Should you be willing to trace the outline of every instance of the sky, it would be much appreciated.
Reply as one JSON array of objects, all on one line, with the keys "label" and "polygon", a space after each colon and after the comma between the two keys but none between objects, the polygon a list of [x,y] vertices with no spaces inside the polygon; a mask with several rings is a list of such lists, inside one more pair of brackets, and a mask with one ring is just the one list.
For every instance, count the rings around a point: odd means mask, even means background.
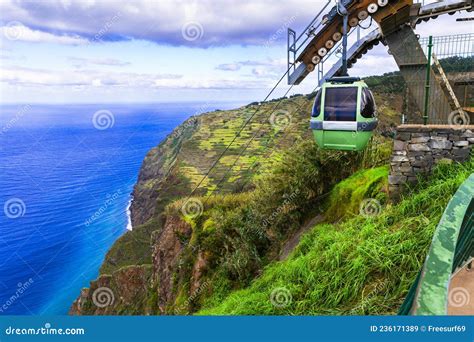
[{"label": "sky", "polygon": [[[287,68],[286,54],[287,28],[291,27],[299,33],[326,2],[321,0],[287,0],[283,1],[265,0],[139,0],[135,1],[85,0],[0,0],[0,103],[133,103],[140,102],[231,101],[248,102],[262,100]],[[381,43],[366,55],[349,71],[352,76],[365,76],[397,70],[396,64]],[[417,26],[416,32],[422,36],[474,32],[473,22],[455,22],[457,17],[469,17],[471,12],[452,16],[446,15]],[[309,93],[316,87],[316,73],[312,73],[301,85],[294,87],[291,93]],[[287,88],[285,81],[274,95],[279,97]],[[360,31],[363,36],[377,26],[373,23],[370,29]],[[370,24],[368,19],[362,25]]]}]

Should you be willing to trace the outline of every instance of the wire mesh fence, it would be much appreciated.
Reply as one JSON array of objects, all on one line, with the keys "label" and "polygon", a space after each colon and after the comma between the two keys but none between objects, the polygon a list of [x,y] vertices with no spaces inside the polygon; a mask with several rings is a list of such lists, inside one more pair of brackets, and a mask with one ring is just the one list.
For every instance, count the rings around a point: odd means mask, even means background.
[{"label": "wire mesh fence", "polygon": [[[439,58],[444,58],[457,56],[462,57],[469,57],[474,56],[474,33],[466,33],[464,34],[451,35],[443,36],[436,36],[432,37],[432,44],[433,42],[432,52]],[[420,44],[426,55],[428,50],[429,37],[424,37],[419,39]]]},{"label": "wire mesh fence", "polygon": [[418,41],[428,61],[425,65],[413,66],[418,69],[416,73],[411,73],[417,77],[404,78],[407,88],[406,104],[405,123],[421,123],[451,125],[456,124],[469,124],[474,122],[474,32],[454,35],[429,37],[421,37]]}]

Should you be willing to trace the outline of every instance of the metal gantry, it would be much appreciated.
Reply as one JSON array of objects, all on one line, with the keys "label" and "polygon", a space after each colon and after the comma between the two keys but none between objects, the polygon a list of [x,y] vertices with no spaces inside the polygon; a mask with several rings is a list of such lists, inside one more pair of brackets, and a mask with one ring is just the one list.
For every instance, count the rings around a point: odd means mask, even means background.
[{"label": "metal gantry", "polygon": [[[359,58],[380,41],[389,47],[389,51],[394,58],[409,89],[410,96],[416,104],[420,112],[426,111],[424,118],[427,123],[428,107],[430,107],[429,118],[431,123],[446,123],[451,112],[457,108],[453,105],[452,92],[446,91],[446,86],[440,83],[440,79],[431,68],[431,54],[427,54],[425,41],[419,40],[413,29],[418,24],[446,13],[452,14],[461,10],[471,11],[473,7],[473,0],[448,0],[435,2],[406,0],[392,0],[388,6],[388,0],[380,0],[375,3],[371,0],[354,1],[350,0],[341,0],[349,12],[349,26],[358,28],[351,31],[349,35],[356,31],[359,38],[359,23],[370,15],[377,23],[379,27],[360,39],[349,49],[347,58],[349,67]],[[288,65],[292,68],[288,76],[288,84],[298,84],[311,72],[318,68],[318,83],[322,84],[325,79],[340,74],[343,68],[343,58],[337,62],[324,74],[324,63],[341,48],[342,18],[333,7],[327,15],[323,14],[327,7],[327,2],[322,10],[318,13],[305,30],[297,37],[295,31],[288,29]],[[437,57],[442,58],[452,55],[470,56],[472,52],[472,33],[455,37],[439,37],[433,41],[433,50]]]}]

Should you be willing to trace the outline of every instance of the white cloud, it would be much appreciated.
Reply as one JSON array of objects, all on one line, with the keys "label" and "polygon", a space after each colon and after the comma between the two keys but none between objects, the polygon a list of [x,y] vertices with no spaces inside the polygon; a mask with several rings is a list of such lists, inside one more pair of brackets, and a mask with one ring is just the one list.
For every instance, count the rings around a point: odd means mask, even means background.
[{"label": "white cloud", "polygon": [[11,67],[3,69],[0,75],[0,82],[13,86],[37,86],[88,87],[122,87],[135,88],[139,91],[146,88],[193,89],[258,89],[270,87],[270,83],[266,80],[231,78],[221,79],[212,77],[195,79],[173,74],[145,74],[95,71],[91,70],[81,70],[80,72],[36,69],[20,67]]},{"label": "white cloud", "polygon": [[83,45],[88,43],[88,40],[77,35],[57,35],[42,31],[36,30],[31,29],[25,26],[21,22],[12,21],[0,27],[1,32],[3,33],[3,37],[8,40],[14,40],[36,43],[53,43],[67,45]]},{"label": "white cloud", "polygon": [[[163,44],[203,47],[237,44],[266,46],[286,43],[286,29],[290,26],[298,31],[306,25],[326,2],[325,0],[288,0],[284,1],[264,0],[164,0],[154,1],[146,0],[126,1],[64,0],[60,1],[2,0],[0,4],[3,27],[9,23],[17,23],[16,27],[23,31],[18,39],[33,42],[49,42],[78,45],[87,42],[141,39]],[[446,15],[419,25],[419,31],[423,34],[449,34],[472,30],[470,22],[456,23],[454,17]],[[465,13],[454,16],[469,16]]]},{"label": "white cloud", "polygon": [[112,58],[88,58],[72,57],[68,57],[68,60],[72,62],[73,63],[75,67],[82,68],[90,65],[113,66],[120,66],[118,67],[130,65],[132,63]]},{"label": "white cloud", "polygon": [[242,65],[239,63],[227,63],[225,64],[221,64],[216,67],[217,70],[230,71],[237,71],[241,69]]},{"label": "white cloud", "polygon": [[238,71],[245,67],[253,67],[251,73],[252,71],[253,76],[262,77],[273,77],[280,73],[285,72],[287,65],[286,59],[269,59],[263,60],[251,60],[239,61],[231,63],[221,64],[216,67],[217,70],[230,71]]},{"label": "white cloud", "polygon": [[[143,39],[164,44],[204,47],[213,45],[248,44],[266,45],[285,41],[287,26],[305,25],[315,15],[310,11],[303,11],[302,8],[310,8],[316,10],[326,1],[322,0],[290,0],[278,2],[270,0],[251,1],[233,0],[220,1],[210,0],[187,0],[175,1],[169,0],[151,1],[147,0],[127,1],[86,1],[80,0],[50,1],[2,0],[0,4],[3,22],[17,21],[28,27],[51,34],[42,39],[57,39],[58,31],[73,37],[78,36],[89,41]],[[187,39],[185,28],[191,23],[198,23],[197,39]],[[69,42],[71,38],[61,38],[65,42]]]},{"label": "white cloud", "polygon": [[7,67],[2,69],[0,76],[0,81],[12,85],[45,86],[111,86],[134,87],[152,87],[156,85],[156,82],[162,81],[167,82],[181,79],[183,75],[171,74],[146,74],[130,73],[108,72],[88,70],[82,70],[79,72],[55,70],[36,69],[21,67]]}]

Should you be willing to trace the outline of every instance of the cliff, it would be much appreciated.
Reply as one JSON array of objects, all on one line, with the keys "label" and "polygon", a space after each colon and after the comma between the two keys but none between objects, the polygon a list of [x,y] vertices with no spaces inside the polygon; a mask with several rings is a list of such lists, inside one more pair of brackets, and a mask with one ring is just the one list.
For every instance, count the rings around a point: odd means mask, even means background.
[{"label": "cliff", "polygon": [[[87,289],[83,289],[70,310],[70,314],[166,314],[191,313],[199,309],[210,292],[220,293],[223,298],[230,290],[244,287],[261,272],[265,265],[279,257],[281,250],[296,244],[302,227],[321,211],[322,202],[319,198],[335,184],[358,169],[367,157],[356,153],[343,153],[320,151],[315,146],[308,125],[308,114],[311,110],[312,96],[299,95],[277,102],[256,103],[234,110],[216,111],[189,118],[147,154],[143,162],[134,190],[131,210],[134,229],[120,237],[108,253],[100,270],[100,277]],[[376,94],[382,119],[380,129],[386,136],[390,134],[402,101],[400,96],[393,94]],[[198,199],[203,196],[202,215],[195,218],[183,215],[183,202],[214,164],[213,170],[192,196]],[[105,307],[96,306],[97,296],[105,289],[115,300]],[[377,147],[388,146],[389,139],[381,137]],[[379,152],[388,156],[390,148],[381,148]],[[251,119],[251,123],[238,134],[245,122]],[[206,198],[215,188],[214,197]],[[227,149],[228,144],[234,139],[232,147]],[[295,243],[287,244],[292,238]],[[224,152],[224,158],[218,158]]]}]

